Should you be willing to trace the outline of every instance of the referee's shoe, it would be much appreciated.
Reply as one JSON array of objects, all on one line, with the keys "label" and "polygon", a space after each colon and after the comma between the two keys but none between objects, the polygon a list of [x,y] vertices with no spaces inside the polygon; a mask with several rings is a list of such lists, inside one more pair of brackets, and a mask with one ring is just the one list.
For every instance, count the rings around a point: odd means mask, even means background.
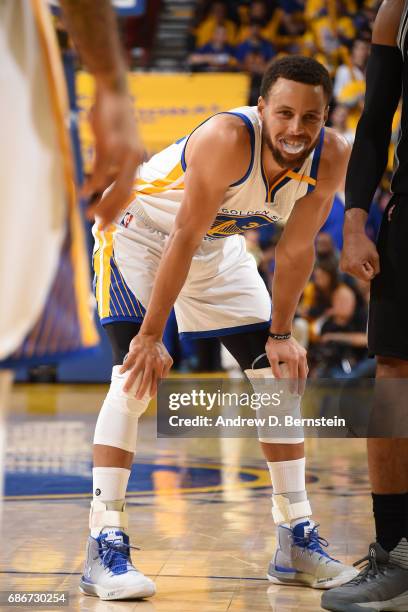
[{"label": "referee's shoe", "polygon": [[378,543],[370,544],[368,556],[355,564],[367,561],[366,565],[363,569],[355,578],[339,587],[323,593],[321,605],[323,609],[335,612],[363,612],[388,611],[408,611],[408,542],[404,537],[397,546],[388,554]]}]

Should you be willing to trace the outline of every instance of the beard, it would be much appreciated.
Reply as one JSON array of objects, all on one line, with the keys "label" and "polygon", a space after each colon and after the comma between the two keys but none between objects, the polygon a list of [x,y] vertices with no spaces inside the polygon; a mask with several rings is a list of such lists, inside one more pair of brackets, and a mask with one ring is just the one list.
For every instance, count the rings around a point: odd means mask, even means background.
[{"label": "beard", "polygon": [[263,140],[267,147],[271,152],[274,159],[278,165],[284,169],[293,169],[301,167],[305,161],[309,156],[316,146],[317,140],[307,148],[305,149],[297,156],[291,155],[286,156],[281,150],[275,147],[268,133],[264,129],[262,136],[263,136]]}]

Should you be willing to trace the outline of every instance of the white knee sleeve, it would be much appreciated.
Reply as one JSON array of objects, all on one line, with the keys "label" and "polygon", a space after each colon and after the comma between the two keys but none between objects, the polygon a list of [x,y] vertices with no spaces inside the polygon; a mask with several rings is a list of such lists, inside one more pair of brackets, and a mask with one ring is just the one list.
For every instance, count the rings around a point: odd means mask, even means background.
[{"label": "white knee sleeve", "polygon": [[114,366],[112,372],[111,385],[98,417],[95,430],[94,440],[94,444],[105,445],[122,449],[129,452],[135,452],[136,448],[137,430],[139,418],[147,408],[150,399],[147,392],[142,400],[135,399],[134,395],[138,385],[138,380],[129,392],[125,393],[123,387],[128,374],[120,374],[119,370],[121,366]]},{"label": "white knee sleeve", "polygon": [[[262,407],[259,412],[264,413],[266,417],[277,417],[279,424],[276,429],[282,437],[272,437],[269,435],[273,430],[272,426],[266,426],[258,430],[258,438],[260,442],[275,444],[298,444],[304,442],[304,434],[303,427],[298,425],[285,425],[286,416],[294,421],[301,418],[301,414],[300,407],[301,399],[299,395],[290,393],[286,391],[281,396],[281,401],[279,406],[271,406],[267,408]],[[244,370],[247,376],[255,393],[275,393],[276,389],[268,385],[268,379],[274,379],[271,368],[252,369]],[[282,386],[287,387],[287,384]]]}]

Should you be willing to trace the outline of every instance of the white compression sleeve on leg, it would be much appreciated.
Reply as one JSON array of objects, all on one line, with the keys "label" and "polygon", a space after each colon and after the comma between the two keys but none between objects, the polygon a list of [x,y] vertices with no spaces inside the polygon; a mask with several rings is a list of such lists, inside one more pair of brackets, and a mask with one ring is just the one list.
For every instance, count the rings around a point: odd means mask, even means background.
[{"label": "white compression sleeve on leg", "polygon": [[278,494],[302,491],[306,490],[305,479],[305,466],[306,462],[304,457],[298,459],[274,462],[267,461],[267,463],[271,478],[274,494]]},{"label": "white compression sleeve on leg", "polygon": [[135,452],[137,435],[138,419],[146,410],[150,400],[149,396],[147,392],[142,400],[138,400],[134,397],[139,381],[137,381],[130,391],[126,393],[123,390],[123,386],[127,377],[127,373],[122,374],[118,373],[121,366],[114,366],[112,372],[112,376],[110,388],[103,404],[97,420],[94,438],[94,444],[105,445],[122,449],[129,452]]},{"label": "white compression sleeve on leg", "polygon": [[[297,423],[301,417],[301,412],[300,408],[301,400],[300,396],[289,392],[288,389],[288,381],[283,378],[281,386],[287,390],[281,395],[280,404],[277,406],[262,407],[260,411],[266,418],[266,423],[269,423],[269,416],[276,417],[279,421],[279,426],[274,426],[266,425],[262,428],[258,428],[258,438],[260,442],[274,444],[298,444],[304,442],[304,431],[302,425],[286,425],[286,419],[290,419],[292,423]],[[272,395],[279,388],[269,382],[275,379],[270,368],[248,369],[244,371],[250,382],[255,393]],[[285,363],[282,368],[287,378],[289,377]],[[276,429],[279,433],[280,437],[272,436]]]},{"label": "white compression sleeve on leg", "polygon": [[116,467],[93,467],[93,498],[103,502],[125,499],[126,491],[131,471],[129,469]]}]

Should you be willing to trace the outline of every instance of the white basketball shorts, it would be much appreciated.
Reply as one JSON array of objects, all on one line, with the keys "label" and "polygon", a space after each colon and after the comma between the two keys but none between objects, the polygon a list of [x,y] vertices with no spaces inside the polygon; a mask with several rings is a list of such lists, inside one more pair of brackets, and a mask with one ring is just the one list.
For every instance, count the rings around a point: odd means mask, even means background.
[{"label": "white basketball shorts", "polygon": [[[254,258],[246,250],[244,237],[236,235],[222,239],[203,242],[194,257],[188,276],[175,304],[175,311],[180,335],[187,335],[192,338],[220,336],[269,327],[271,312],[271,300],[263,281],[258,273]],[[95,238],[94,260],[95,280],[94,285],[100,319],[102,324],[118,321],[128,321],[141,322],[148,303],[156,273],[168,236],[139,218],[129,207],[119,222],[103,233],[95,226],[93,231]]]}]

